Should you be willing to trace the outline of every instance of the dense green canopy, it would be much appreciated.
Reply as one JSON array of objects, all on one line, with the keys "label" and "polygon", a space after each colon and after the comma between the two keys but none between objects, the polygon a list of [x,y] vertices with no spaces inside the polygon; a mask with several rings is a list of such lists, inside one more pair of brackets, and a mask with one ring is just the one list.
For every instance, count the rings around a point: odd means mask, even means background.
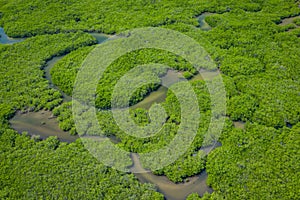
[{"label": "dense green canopy", "polygon": [[[72,116],[72,103],[62,103],[62,96],[60,92],[50,88],[43,71],[47,61],[56,56],[67,55],[51,69],[52,81],[62,91],[71,95],[75,77],[85,57],[91,52],[96,41],[92,36],[84,32],[100,32],[111,34],[138,27],[159,26],[179,31],[195,39],[208,51],[220,70],[226,90],[227,118],[221,139],[222,146],[216,149],[206,157],[202,157],[203,136],[207,129],[211,115],[211,101],[204,80],[191,81],[201,109],[201,119],[196,137],[186,153],[174,163],[154,173],[164,175],[175,182],[181,182],[185,178],[199,173],[206,168],[208,175],[208,183],[215,191],[211,194],[207,194],[201,199],[299,199],[300,122],[300,41],[299,2],[292,0],[251,0],[231,1],[209,0],[190,0],[186,1],[172,0],[87,1],[71,0],[67,1],[39,0],[34,1],[0,0],[0,24],[10,37],[29,37],[21,42],[10,45],[0,44],[0,166],[0,199],[64,199],[163,199],[162,195],[156,192],[154,186],[147,184],[140,184],[132,174],[125,174],[106,167],[96,161],[83,147],[79,140],[71,144],[60,143],[56,138],[50,138],[44,141],[36,141],[24,135],[20,135],[11,129],[8,121],[18,110],[25,111],[52,110],[60,122],[60,128],[76,135],[76,130]],[[138,65],[157,62],[185,72],[184,76],[191,78],[195,73],[187,61],[169,52],[153,49],[144,49],[129,53],[121,57],[110,66],[98,86],[96,106],[101,109],[97,114],[100,125],[107,136],[115,136],[120,140],[119,147],[131,152],[148,152],[163,147],[173,139],[181,122],[180,113],[180,106],[173,92],[168,92],[166,100],[162,105],[166,110],[168,116],[164,127],[155,137],[140,139],[127,135],[117,126],[110,110],[110,100],[114,85],[126,72]],[[132,119],[141,126],[150,123],[148,110],[139,108],[131,110]],[[139,89],[130,100],[132,105],[140,101],[148,94],[159,87],[154,84]],[[204,19],[211,28],[204,31],[197,20],[198,16],[206,12],[210,13]],[[245,129],[235,128],[232,123],[236,121],[246,122]],[[199,199],[199,194],[191,194],[187,199]]]}]

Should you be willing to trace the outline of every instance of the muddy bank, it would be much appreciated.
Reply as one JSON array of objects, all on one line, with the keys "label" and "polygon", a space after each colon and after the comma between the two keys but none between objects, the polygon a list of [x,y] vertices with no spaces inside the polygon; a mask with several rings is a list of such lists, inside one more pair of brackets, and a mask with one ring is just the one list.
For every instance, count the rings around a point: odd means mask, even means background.
[{"label": "muddy bank", "polygon": [[[291,17],[282,19],[280,24],[278,25],[282,26],[290,24],[293,24],[293,21],[296,19],[300,19],[300,16],[294,16],[296,17]],[[296,27],[298,27],[297,25]]]},{"label": "muddy bank", "polygon": [[233,123],[235,127],[235,128],[244,129],[245,129],[245,122],[240,121],[237,121],[233,122]]}]

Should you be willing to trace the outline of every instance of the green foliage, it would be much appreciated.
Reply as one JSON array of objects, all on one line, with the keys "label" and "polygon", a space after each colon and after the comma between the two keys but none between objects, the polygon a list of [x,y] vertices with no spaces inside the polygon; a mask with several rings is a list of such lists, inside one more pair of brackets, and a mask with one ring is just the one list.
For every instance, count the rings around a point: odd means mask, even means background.
[{"label": "green foliage", "polygon": [[[128,135],[122,130],[120,128],[114,120],[111,111],[101,111],[97,113],[99,124],[101,129],[105,135],[109,136],[114,135],[122,141],[118,145],[119,147],[131,152],[150,152],[154,150],[157,150],[166,145],[172,140],[175,135],[177,130],[177,126],[172,123],[165,123],[163,128],[154,136],[149,138],[138,138]],[[137,125],[148,124],[148,111],[139,108],[131,111],[134,121],[137,122]]]},{"label": "green foliage", "polygon": [[205,19],[205,20],[211,27],[215,27],[221,24],[222,23],[222,19],[218,16],[220,15],[215,14],[213,15],[207,16]]},{"label": "green foliage", "polygon": [[292,22],[298,26],[300,26],[300,18],[297,18],[293,20],[294,21]]},{"label": "green foliage", "polygon": [[115,1],[111,0],[97,1],[88,0],[83,2],[73,0],[67,2],[60,0],[54,2],[50,0],[42,1],[33,1],[26,0],[21,2],[17,1],[9,1],[0,7],[0,11],[2,15],[0,22],[7,31],[9,36],[17,37],[31,36],[39,34],[53,34],[61,32],[73,32],[78,30],[103,32],[110,34],[133,28],[139,27],[156,26],[177,23],[184,23],[194,25],[198,24],[195,16],[205,11],[214,12],[223,12],[238,8],[251,12],[260,10],[264,4],[261,2],[254,2],[251,0],[245,0],[238,2],[233,1],[229,2],[214,0],[215,1],[208,0],[200,1],[194,0],[182,1],[178,0],[154,1],[135,0],[123,1]]},{"label": "green foliage", "polygon": [[14,110],[12,108],[9,104],[0,104],[0,125],[5,124],[6,121],[7,123],[7,120],[11,118],[14,114]]},{"label": "green foliage", "polygon": [[46,61],[51,59],[54,56],[62,55],[80,47],[95,43],[93,38],[87,34],[81,33],[71,33],[69,34],[63,34],[39,36],[27,39],[22,42],[12,45],[6,45],[4,46],[0,45],[0,84],[5,87],[0,87],[0,103],[10,105],[13,109],[32,110],[38,110],[42,108],[51,110],[61,102],[61,95],[60,93],[49,88],[48,81],[43,78],[44,74],[42,70]]},{"label": "green foliage", "polygon": [[78,72],[80,68],[82,63],[86,57],[92,50],[95,47],[84,47],[74,51],[73,51],[69,54],[56,63],[50,71],[51,77],[52,82],[62,91],[70,96],[72,96],[72,94],[74,83],[77,73]]},{"label": "green foliage", "polygon": [[223,75],[222,78],[225,88],[226,92],[226,97],[229,98],[234,97],[232,96],[238,95],[238,91],[237,90],[236,85],[233,78],[229,77],[225,75]]},{"label": "green foliage", "polygon": [[[210,15],[206,17],[206,21],[216,21],[215,24],[209,24],[215,28],[205,34],[214,47],[210,47],[209,51],[220,66],[220,70],[224,73],[233,78],[228,82],[228,78],[224,76],[224,81],[226,89],[232,88],[230,95],[228,90],[226,95],[232,99],[227,102],[229,115],[235,120],[240,119],[247,120],[278,128],[290,124],[294,125],[299,121],[298,117],[299,105],[299,81],[300,70],[299,66],[300,44],[298,38],[299,33],[296,31],[285,32],[285,28],[276,25],[278,19],[295,15],[296,7],[294,4],[286,2],[275,3],[275,1],[264,5],[266,6],[258,13],[245,12],[242,10],[234,10],[227,13]],[[283,8],[287,8],[286,12],[276,12]]]},{"label": "green foliage", "polygon": [[75,123],[73,119],[73,116],[71,108],[72,106],[72,102],[67,102],[69,103],[64,103],[61,105],[57,107],[53,110],[53,114],[58,117],[57,118],[57,119],[59,122],[59,127],[64,131],[70,131],[68,132],[72,135],[76,135],[77,133],[75,127]]},{"label": "green foliage", "polygon": [[298,164],[300,159],[299,148],[300,143],[299,132],[299,124],[291,129],[285,128],[279,131],[273,128],[269,128],[261,125],[254,124],[247,126],[246,131],[234,129],[222,140],[222,147],[218,148],[208,156],[207,169],[208,175],[208,182],[216,191],[220,195],[226,199],[297,199],[299,194],[299,185],[300,169]]},{"label": "green foliage", "polygon": [[[176,105],[176,96],[171,92],[169,92],[166,101],[163,105],[165,107],[168,114],[168,119],[164,126],[155,136],[148,138],[138,138],[128,135],[123,131],[122,131],[114,120],[111,111],[99,111],[97,114],[100,127],[102,131],[105,135],[110,137],[113,136],[119,139],[120,141],[117,145],[127,151],[134,152],[149,152],[157,150],[169,144],[176,134],[180,123],[180,106]],[[206,87],[204,81],[193,81],[191,83],[197,96],[198,96],[199,106],[201,110],[201,116],[202,116],[199,130],[196,137],[186,153],[173,164],[155,173],[165,175],[171,180],[175,182],[181,182],[186,177],[194,175],[202,171],[205,166],[205,160],[202,155],[202,151],[198,151],[202,144],[202,139],[207,130],[207,126],[210,119],[210,101],[208,92]],[[131,116],[138,126],[144,126],[150,122],[149,114],[147,110],[138,108],[130,110]]]},{"label": "green foliage", "polygon": [[138,109],[130,110],[131,117],[137,125],[142,126],[144,126],[150,123],[150,118],[147,110],[140,108],[136,108]]},{"label": "green foliage", "polygon": [[212,194],[205,192],[203,196],[200,199],[200,197],[197,193],[193,193],[188,196],[186,200],[223,200],[224,198],[216,192],[213,192]]},{"label": "green foliage", "polygon": [[259,60],[255,58],[251,58],[243,56],[230,56],[226,57],[222,62],[222,66],[221,64],[220,70],[225,74],[230,76],[243,75],[250,75],[264,71],[264,67],[263,65]]},{"label": "green foliage", "polygon": [[294,24],[288,24],[283,26],[282,27],[284,31],[290,31],[291,29],[295,29],[297,26]]},{"label": "green foliage", "polygon": [[239,120],[246,121],[250,119],[255,111],[257,106],[256,100],[254,98],[247,94],[243,95],[236,96],[230,99],[228,104],[229,104],[228,110],[227,111],[230,116],[232,120],[239,121]]},{"label": "green foliage", "polygon": [[[237,77],[236,80],[238,90],[249,95],[255,97],[255,101],[253,98],[244,99],[243,103],[239,107],[237,101],[239,97],[233,98],[232,103],[234,104],[229,106],[234,117],[235,118],[243,112],[245,113],[247,109],[250,109],[246,117],[249,117],[250,121],[257,122],[269,126],[278,128],[289,124],[295,125],[299,120],[299,113],[300,107],[299,103],[300,99],[299,93],[300,91],[300,87],[299,83],[290,79],[279,79],[275,77],[265,76],[245,77]],[[242,109],[239,111],[233,111],[234,108]],[[257,108],[255,110],[255,104]],[[241,120],[242,116],[239,117]],[[242,112],[239,114],[237,113]]]},{"label": "green foliage", "polygon": [[184,178],[200,173],[204,168],[205,166],[205,160],[203,154],[205,154],[201,151],[197,151],[199,152],[187,156],[186,154],[178,159],[175,162],[168,166],[163,168],[162,170],[159,170],[154,173],[159,174],[163,174],[167,176],[170,180],[176,183],[178,182],[182,182]]},{"label": "green foliage", "polygon": [[[107,68],[102,77],[97,88],[96,107],[103,109],[109,109],[111,106],[112,93],[115,85],[122,76],[126,74],[129,70],[137,66],[145,64],[153,63],[157,63],[164,64],[177,70],[189,70],[194,73],[192,66],[183,59],[177,56],[167,52],[161,50],[151,49],[141,49],[143,50],[135,51],[131,52],[123,56],[116,60]],[[76,75],[88,53],[92,50],[92,47],[89,47],[80,49],[69,54],[55,64],[51,71],[52,80],[62,91],[70,95],[71,95]],[[140,88],[134,92],[130,100],[129,105],[134,105],[140,101],[148,94],[153,90],[157,89],[158,85],[156,84],[150,84]],[[161,76],[165,73],[160,72]],[[125,102],[119,102],[122,104]]]},{"label": "green foliage", "polygon": [[200,200],[201,199],[199,195],[197,193],[193,193],[189,195],[186,200]]},{"label": "green foliage", "polygon": [[[54,137],[38,143],[9,129],[7,121],[18,110],[38,110],[42,108],[52,110],[60,122],[60,127],[64,130],[69,130],[71,134],[76,134],[70,103],[65,103],[58,107],[62,100],[59,92],[49,88],[48,82],[43,78],[43,69],[45,62],[55,56],[71,53],[61,60],[51,71],[53,82],[64,92],[71,95],[75,77],[85,57],[93,48],[88,46],[97,43],[92,37],[79,31],[95,31],[109,33],[117,33],[131,28],[149,26],[160,26],[180,31],[197,40],[210,54],[222,73],[228,99],[227,103],[230,120],[242,120],[247,122],[246,131],[232,128],[232,121],[227,120],[221,137],[222,147],[216,149],[207,158],[203,158],[200,151],[211,115],[211,103],[208,91],[203,81],[192,82],[201,111],[201,123],[195,139],[187,152],[174,163],[154,173],[167,175],[172,181],[179,182],[186,177],[201,172],[207,163],[208,181],[215,191],[211,196],[207,194],[201,199],[298,199],[300,182],[299,164],[300,78],[300,38],[299,20],[295,19],[292,24],[282,26],[278,25],[282,19],[299,15],[300,9],[294,0],[256,0],[228,1],[210,0],[198,1],[194,0],[136,1],[78,1],[74,0],[68,1],[18,1],[0,1],[0,23],[10,36],[29,37],[22,42],[12,45],[0,45],[0,148],[1,165],[0,170],[0,199],[35,199],[39,198],[60,199],[162,199],[161,195],[155,192],[153,186],[139,184],[132,175],[120,173],[105,167],[94,160],[78,141],[69,145],[59,142]],[[125,150],[135,152],[149,152],[167,145],[174,137],[181,122],[180,106],[173,92],[168,92],[166,101],[162,104],[168,115],[164,128],[154,137],[141,139],[126,135],[117,125],[110,110],[102,110],[97,113],[100,125],[105,135],[121,140],[117,145]],[[183,71],[186,78],[195,73],[186,61],[172,54],[152,49],[144,49],[127,54],[114,62],[106,71],[97,88],[97,108],[109,109],[113,87],[126,72],[138,65],[152,63],[161,63]],[[147,110],[137,109],[129,111],[136,124],[143,126],[150,122]],[[135,104],[152,91],[157,89],[157,85],[149,85],[135,92],[130,103]],[[204,20],[213,28],[205,32],[198,28],[197,16],[205,12],[212,12]],[[198,195],[192,194],[188,199],[199,199]],[[288,130],[287,125],[294,127]]]},{"label": "green foliage", "polygon": [[189,73],[191,72],[186,71],[184,72],[182,73],[184,74],[182,74],[184,78],[189,79],[191,79],[193,76],[193,74]]},{"label": "green foliage", "polygon": [[125,174],[109,168],[97,161],[84,147],[79,140],[71,144],[61,143],[55,138],[51,137],[46,140],[40,142],[36,142],[25,135],[19,135],[8,128],[0,137],[0,145],[1,149],[0,156],[1,161],[0,174],[0,183],[1,181],[0,196],[1,199],[36,199],[40,198],[53,199],[137,199],[153,199],[158,200],[163,198],[162,194],[157,193],[152,185],[139,183],[132,174]]},{"label": "green foliage", "polygon": [[59,143],[60,143],[57,137],[51,136],[48,138],[47,137],[47,142],[45,146],[49,149],[53,149],[54,150],[58,148],[59,147]]},{"label": "green foliage", "polygon": [[[197,14],[196,6],[200,9],[201,3],[193,0],[182,3],[181,1],[168,1],[164,2],[156,1],[115,1],[107,0],[99,2],[89,0],[84,2],[76,1],[68,1],[70,2],[58,1],[55,2],[51,1],[36,2],[28,1],[18,2],[16,7],[16,2],[10,2],[1,8],[3,15],[2,22],[7,30],[8,34],[12,36],[30,36],[38,34],[65,32],[82,30],[89,31],[98,31],[108,33],[112,33],[136,27],[147,26],[154,26],[173,23],[176,21],[183,21],[187,23],[195,24],[196,20],[191,18]],[[19,15],[15,15],[15,12],[19,12]],[[119,8],[117,13],[115,8]],[[185,8],[194,8],[188,10]]]}]

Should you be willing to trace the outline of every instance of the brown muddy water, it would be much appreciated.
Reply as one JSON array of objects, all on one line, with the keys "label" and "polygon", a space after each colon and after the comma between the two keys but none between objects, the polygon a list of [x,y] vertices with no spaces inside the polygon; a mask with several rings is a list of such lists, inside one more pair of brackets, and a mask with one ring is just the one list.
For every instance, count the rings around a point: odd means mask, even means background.
[{"label": "brown muddy water", "polygon": [[[162,193],[167,200],[181,200],[186,198],[189,194],[194,193],[198,193],[201,197],[205,192],[211,193],[213,190],[209,187],[206,184],[207,175],[205,171],[198,175],[191,177],[187,178],[184,183],[180,183],[176,184],[171,181],[165,176],[161,176],[155,175],[151,172],[147,172],[141,165],[139,159],[138,154],[132,154],[133,171],[139,171],[144,173],[133,173],[141,183],[152,183],[157,187],[157,191]],[[45,139],[51,136],[57,136],[60,141],[69,143],[74,141],[80,137],[76,136],[72,136],[67,132],[60,130],[58,123],[56,119],[50,111],[41,111],[37,112],[33,112],[23,113],[18,112],[10,121],[11,127],[20,133],[26,131],[31,136],[37,136],[39,135],[41,139]],[[118,142],[117,139],[113,139],[114,144]]]},{"label": "brown muddy water", "polygon": [[[57,136],[61,142],[72,142],[79,138],[78,136],[72,136],[67,132],[60,130],[56,118],[52,116],[52,113],[48,111],[40,111],[38,112],[31,112],[22,114],[18,112],[10,121],[12,127],[20,133],[26,131],[32,136],[40,135],[40,139],[45,139],[50,136]],[[137,173],[134,174],[141,183],[151,183],[156,185],[158,191],[162,193],[167,200],[178,200],[185,199],[190,193],[197,193],[201,196],[206,192],[211,193],[212,189],[206,185],[207,175],[205,171],[200,174],[186,179],[184,183],[180,183],[176,184],[171,181],[165,176],[159,176],[155,175],[151,172]],[[183,81],[184,79],[181,72],[173,70],[168,70],[166,75],[162,79],[162,86],[157,90],[153,92],[142,101],[131,107],[134,108],[140,107],[141,108],[149,109],[154,102],[159,103],[164,102],[168,91],[168,87],[177,82]],[[60,90],[56,86],[52,84],[50,73],[50,69],[54,66],[56,62],[63,58],[63,57],[57,57],[48,62],[45,69],[46,77],[49,80],[51,87]],[[189,81],[197,80],[212,79],[216,74],[216,72],[202,72],[196,75]],[[132,154],[132,158],[134,171],[146,171],[141,165],[137,154]],[[73,98],[65,94],[61,91],[63,95],[64,101],[71,101]],[[114,143],[118,142],[115,138]]]},{"label": "brown muddy water", "polygon": [[37,112],[32,112],[22,113],[18,112],[10,121],[11,127],[20,133],[24,132],[28,132],[29,135],[33,136],[37,136],[39,135],[41,139],[45,139],[49,137],[50,136],[57,136],[60,141],[65,142],[72,142],[79,138],[78,136],[73,136],[71,135],[67,132],[62,131],[59,127],[57,120],[52,114],[52,112],[48,111],[41,111]]},{"label": "brown muddy water", "polygon": [[[78,136],[72,136],[67,132],[62,131],[59,127],[57,120],[50,111],[38,111],[40,112],[17,113],[10,121],[12,127],[20,133],[26,131],[29,135],[34,136],[39,135],[41,139],[45,139],[50,136],[57,136],[60,141],[67,142],[72,142],[79,138]],[[134,174],[141,183],[151,183],[156,185],[158,191],[162,193],[167,200],[181,200],[186,198],[190,193],[197,193],[201,196],[206,192],[211,193],[212,189],[206,185],[207,175],[205,171],[200,174],[186,179],[184,183],[176,184],[172,182],[165,176],[159,176],[155,175],[151,172],[139,173]],[[181,72],[173,70],[168,70],[167,74],[162,79],[162,86],[157,90],[152,92],[142,101],[131,107],[134,108],[142,108],[149,109],[154,102],[159,103],[165,101],[169,86],[177,82],[184,80]],[[62,94],[65,102],[72,100],[72,97],[65,94],[57,87],[52,82],[50,72],[51,68],[64,56],[56,57],[49,61],[44,69],[45,71],[45,78],[49,81],[50,87],[60,91]],[[213,78],[216,74],[216,72],[203,72],[194,76],[191,80],[204,80]],[[145,171],[141,165],[137,154],[132,154],[132,158],[134,171]],[[107,39],[103,34],[95,35],[91,34],[98,39],[99,44]],[[114,144],[119,141],[114,140]]]},{"label": "brown muddy water", "polygon": [[[133,109],[138,108],[150,109],[151,105],[154,103],[160,103],[164,102],[167,96],[168,88],[166,87],[170,87],[173,84],[185,80],[182,75],[182,72],[170,69],[171,70],[168,70],[166,75],[161,78],[162,84],[162,86],[157,89],[158,90],[152,92],[147,96],[140,102],[130,107]],[[204,80],[210,80],[220,73],[217,71],[201,71],[201,73],[199,73],[193,76],[189,81]]]},{"label": "brown muddy water", "polygon": [[[171,70],[168,70],[166,75],[161,78],[162,84],[158,89],[152,92],[141,101],[134,105],[130,107],[133,109],[140,108],[149,109],[153,103],[160,103],[164,102],[167,96],[168,88],[166,87],[168,87],[175,83],[185,80],[182,75],[182,72],[170,69]],[[46,66],[44,69],[45,73],[45,77],[49,82],[50,87],[55,89],[61,92],[63,99],[64,102],[68,102],[72,101],[72,97],[66,94],[57,87],[52,81],[50,71],[53,66],[60,60],[65,56],[61,56],[59,57],[55,57],[51,60],[47,62]],[[201,73],[199,73],[191,78],[190,81],[201,80],[207,80],[211,79],[218,74],[218,72],[212,71],[201,71]]]},{"label": "brown muddy water", "polygon": [[[184,183],[180,183],[176,184],[171,181],[165,176],[159,176],[155,175],[151,172],[138,173],[134,173],[134,174],[138,179],[141,183],[151,183],[157,186],[159,192],[160,192],[164,195],[167,200],[181,200],[186,199],[187,196],[192,193],[198,193],[201,197],[204,193],[209,192],[207,193],[212,193],[212,189],[206,185],[207,174],[205,171],[200,174],[192,177],[187,178]],[[134,153],[130,154],[133,162],[132,171],[145,171],[141,165],[138,154]]]},{"label": "brown muddy water", "polygon": [[[58,88],[52,81],[50,72],[51,70],[57,62],[61,60],[62,58],[66,56],[67,55],[65,55],[61,56],[55,57],[50,60],[46,63],[46,65],[44,69],[45,73],[45,77],[49,82],[49,86],[54,89],[60,91],[61,95],[62,93],[63,100],[64,102],[68,102],[72,101],[72,97],[68,95]],[[111,37],[109,36],[104,34],[98,33],[89,33],[95,38],[96,38],[98,44],[102,43]]]}]

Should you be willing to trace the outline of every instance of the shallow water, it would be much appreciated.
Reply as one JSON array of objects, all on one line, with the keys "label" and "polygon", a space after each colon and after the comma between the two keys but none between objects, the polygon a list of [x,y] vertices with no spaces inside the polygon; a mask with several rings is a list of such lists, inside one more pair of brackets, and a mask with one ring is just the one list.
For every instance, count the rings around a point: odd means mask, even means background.
[{"label": "shallow water", "polygon": [[[166,87],[169,87],[173,84],[185,80],[180,72],[172,69],[168,70],[166,75],[161,78],[162,84],[163,85],[156,90],[152,92],[141,101],[134,105],[130,107],[133,109],[140,108],[149,109],[153,103],[160,103],[164,102],[167,96],[168,88]],[[66,94],[57,87],[52,81],[50,71],[53,66],[60,60],[65,56],[58,56],[60,57],[55,57],[46,63],[46,67],[44,69],[45,73],[45,77],[49,82],[50,87],[60,91],[63,97],[64,102],[68,102],[72,101],[72,97]],[[190,79],[190,81],[199,80],[204,80],[213,78],[216,74],[216,72],[203,71],[200,75],[200,73],[194,76]]]},{"label": "shallow water", "polygon": [[41,111],[37,112],[33,112],[23,113],[18,112],[10,121],[11,127],[20,133],[27,131],[29,135],[33,136],[37,136],[39,135],[41,139],[45,139],[49,137],[50,136],[57,136],[60,141],[65,142],[72,142],[79,138],[78,136],[73,136],[71,135],[67,132],[65,132],[60,129],[57,121],[50,111]]},{"label": "shallow water", "polygon": [[[130,107],[133,109],[139,108],[150,109],[151,105],[154,103],[160,103],[164,102],[167,96],[168,88],[169,87],[173,84],[182,81],[187,80],[182,76],[182,72],[177,71],[175,70],[169,69],[166,75],[161,78],[162,83],[160,84],[163,85],[156,90],[152,92],[147,96],[140,102]],[[63,56],[55,57],[46,63],[46,67],[44,69],[45,73],[45,77],[49,82],[50,87],[55,89],[61,92],[63,99],[64,102],[68,102],[72,101],[72,97],[66,94],[57,87],[52,81],[50,71],[53,66],[60,60],[66,55]],[[216,77],[216,72],[205,71],[201,71],[201,74],[199,73],[193,76],[190,81],[199,80],[207,80],[212,79],[215,75]],[[99,44],[111,39],[117,38],[119,36],[113,36],[111,37],[107,35],[99,33],[90,33],[91,35],[97,39],[98,43]],[[202,14],[204,15],[208,15],[211,13],[205,13],[207,14]]]},{"label": "shallow water", "polygon": [[[155,175],[151,172],[138,173],[134,173],[140,182],[145,183],[151,183],[157,186],[159,192],[160,192],[166,196],[164,197],[168,200],[181,200],[186,198],[189,194],[194,193],[198,193],[201,197],[205,192],[212,193],[213,190],[209,187],[206,185],[207,173],[204,171],[199,175],[187,178],[184,183],[180,183],[176,184],[172,182],[165,176],[159,176]],[[140,161],[139,160],[138,154],[133,153],[132,155],[131,153],[132,160],[133,162],[132,171],[141,171],[141,172],[145,171],[141,165]]]},{"label": "shallow water", "polygon": [[[57,136],[61,142],[72,142],[79,138],[78,136],[72,136],[67,132],[60,130],[56,118],[52,116],[52,113],[48,111],[40,111],[38,112],[23,113],[25,114],[17,113],[10,121],[12,127],[19,132],[27,131],[31,136],[40,135],[40,139],[45,139],[50,136]],[[157,186],[159,192],[165,195],[166,199],[171,200],[178,200],[185,199],[190,193],[197,193],[202,196],[206,192],[212,193],[212,189],[206,185],[207,175],[205,171],[199,175],[187,178],[184,183],[176,184],[172,182],[165,176],[157,176],[150,172],[144,173],[135,173],[135,175],[141,183],[151,183]],[[157,90],[153,92],[142,101],[131,107],[135,108],[139,107],[149,109],[154,102],[159,103],[165,101],[168,89],[166,88],[177,82],[184,80],[180,72],[173,70],[168,70],[167,75],[162,78],[162,86]],[[64,101],[71,101],[73,98],[65,94],[57,87],[52,82],[50,72],[51,69],[55,64],[57,62],[65,56],[56,57],[49,61],[44,69],[45,71],[45,77],[49,82],[51,87],[58,90],[62,93]],[[204,72],[201,74],[195,75],[190,81],[197,80],[209,79],[214,76],[215,76],[216,72]],[[137,169],[140,171],[145,171],[140,164],[137,154],[132,154],[133,168]],[[99,44],[103,42],[108,38],[101,34],[96,34],[92,34],[97,40]],[[112,140],[116,143],[118,140]]]},{"label": "shallow water", "polygon": [[66,56],[58,56],[60,57],[55,57],[46,63],[46,67],[44,69],[45,73],[45,77],[49,82],[49,86],[54,89],[60,91],[61,95],[62,93],[63,100],[64,102],[68,102],[72,101],[72,97],[68,95],[61,90],[54,84],[53,83],[51,77],[50,71],[56,63],[64,57]]},{"label": "shallow water", "polygon": [[138,108],[150,109],[153,103],[160,103],[164,102],[167,96],[168,88],[169,87],[173,84],[180,81],[184,80],[181,74],[178,72],[174,70],[168,70],[166,74],[166,75],[161,78],[161,85],[157,90],[152,92],[147,96],[140,102],[130,107],[133,109]]},{"label": "shallow water", "polygon": [[[172,70],[168,70],[167,74],[163,77],[161,78],[162,82],[162,86],[157,89],[157,90],[152,92],[147,96],[140,102],[130,107],[134,109],[137,108],[151,109],[150,108],[153,103],[160,103],[164,102],[167,96],[168,88],[166,87],[170,87],[173,84],[182,81],[187,80],[183,78],[182,73],[171,69]],[[203,80],[210,80],[218,74],[220,72],[210,71],[201,71],[201,73],[199,73],[193,76],[190,80],[190,81]]]},{"label": "shallow water", "polygon": [[3,28],[1,26],[0,28],[0,43],[3,44],[12,44],[20,42],[24,40],[25,39],[19,39],[9,38],[5,33]]},{"label": "shallow water", "polygon": [[[131,155],[133,163],[132,171],[138,171],[144,173],[134,173],[138,180],[142,183],[151,183],[157,186],[158,191],[165,195],[166,200],[178,200],[185,199],[189,194],[193,193],[197,193],[202,196],[206,192],[211,193],[212,189],[206,185],[207,175],[205,171],[198,175],[191,177],[187,178],[184,183],[176,184],[172,182],[165,176],[159,176],[155,175],[151,172],[147,172],[143,169],[139,160],[138,154],[133,154]],[[56,119],[50,111],[41,111],[37,112],[33,112],[23,113],[18,112],[10,121],[11,127],[21,133],[25,131],[31,136],[37,136],[39,135],[41,139],[45,139],[51,136],[57,136],[60,141],[65,142],[73,142],[80,137],[78,136],[72,136],[67,132],[60,130]],[[118,143],[118,138],[110,138],[114,143]],[[206,147],[210,149],[215,147]],[[202,149],[206,152],[206,148]],[[92,137],[98,138],[95,136],[89,136]]]},{"label": "shallow water", "polygon": [[206,17],[213,14],[214,13],[210,13],[206,12],[197,17],[199,23],[199,27],[201,30],[208,31],[212,29],[212,28],[205,20]]},{"label": "shallow water", "polygon": [[100,33],[90,33],[90,35],[91,35],[95,38],[96,38],[98,44],[102,43],[108,39],[110,38],[110,36]]},{"label": "shallow water", "polygon": [[[68,95],[58,88],[52,81],[50,72],[52,68],[53,68],[56,63],[66,56],[67,55],[65,55],[61,56],[55,57],[50,60],[46,63],[46,65],[44,69],[45,73],[45,77],[49,82],[50,87],[55,89],[61,92],[63,99],[64,102],[68,102],[72,101],[72,97]],[[98,43],[98,44],[102,43],[108,39],[109,38],[107,35],[99,33],[89,33],[94,37],[95,37]]]},{"label": "shallow water", "polygon": [[168,88],[162,86],[157,89],[157,90],[150,93],[150,95],[146,96],[142,101],[130,107],[130,108],[134,109],[139,108],[148,109],[146,110],[150,109],[154,102],[155,103],[160,103],[164,102],[167,96]]}]

